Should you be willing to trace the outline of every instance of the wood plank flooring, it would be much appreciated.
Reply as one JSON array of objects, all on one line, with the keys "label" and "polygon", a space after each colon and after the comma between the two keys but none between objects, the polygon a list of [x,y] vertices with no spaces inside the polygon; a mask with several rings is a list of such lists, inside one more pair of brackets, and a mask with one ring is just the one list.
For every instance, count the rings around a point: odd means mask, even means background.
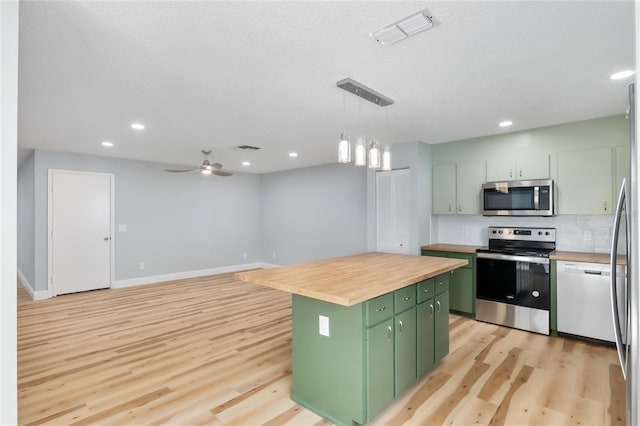
[{"label": "wood plank flooring", "polygon": [[[19,284],[18,299],[18,385],[19,421],[20,425],[155,424],[186,425],[213,424],[246,425],[324,425],[330,423],[289,400],[291,385],[291,296],[282,292],[234,280],[230,274],[212,276],[123,289],[101,290],[33,302]],[[380,415],[370,424],[479,425],[625,425],[624,384],[614,349],[562,338],[549,337],[478,322],[451,314],[450,319],[451,350],[449,355],[427,376]]]}]

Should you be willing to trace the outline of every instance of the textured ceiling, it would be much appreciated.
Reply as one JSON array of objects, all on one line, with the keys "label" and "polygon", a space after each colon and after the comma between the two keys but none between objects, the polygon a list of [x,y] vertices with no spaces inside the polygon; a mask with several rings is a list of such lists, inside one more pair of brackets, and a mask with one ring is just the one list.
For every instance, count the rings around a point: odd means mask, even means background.
[{"label": "textured ceiling", "polygon": [[[259,173],[336,162],[337,140],[343,128],[379,137],[386,144],[413,140],[435,143],[625,113],[627,81],[610,81],[609,74],[634,66],[633,2],[597,1],[404,2],[352,1],[248,2],[20,1],[19,46],[19,149],[41,148],[185,165],[199,165],[203,148],[213,149],[212,159],[224,164],[226,169]],[[367,36],[372,31],[426,7],[438,23],[434,28],[394,45],[381,47]],[[380,108],[338,89],[335,83],[349,76],[397,101],[393,106]],[[231,149],[240,144],[260,146],[260,152],[244,153]],[[498,128],[496,123],[507,118],[515,123],[508,131]],[[135,132],[128,126],[136,120],[146,124],[144,132]],[[116,145],[108,150],[99,145],[105,139]],[[288,158],[288,151],[298,151],[298,158]],[[253,164],[246,169],[240,163],[246,159]]]}]

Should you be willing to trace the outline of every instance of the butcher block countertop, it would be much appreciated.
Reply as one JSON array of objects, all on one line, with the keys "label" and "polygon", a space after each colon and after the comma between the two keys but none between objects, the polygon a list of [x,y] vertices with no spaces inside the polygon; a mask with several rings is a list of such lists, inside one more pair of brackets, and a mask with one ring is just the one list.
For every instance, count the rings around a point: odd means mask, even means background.
[{"label": "butcher block countertop", "polygon": [[[607,253],[581,252],[560,251],[556,251],[549,256],[551,260],[572,261],[576,262],[599,263],[609,264],[610,260],[610,255]],[[619,255],[617,260],[617,264],[621,265],[625,264],[624,256]]]},{"label": "butcher block countertop", "polygon": [[459,259],[371,252],[355,255],[328,259],[286,266],[240,272],[234,274],[234,278],[240,280],[344,306],[352,306],[418,282],[463,266],[467,264],[467,260]]},{"label": "butcher block countertop", "polygon": [[474,254],[476,253],[476,249],[481,248],[481,246],[465,245],[453,244],[432,244],[430,245],[421,246],[421,250],[428,250],[441,251],[454,252]]}]

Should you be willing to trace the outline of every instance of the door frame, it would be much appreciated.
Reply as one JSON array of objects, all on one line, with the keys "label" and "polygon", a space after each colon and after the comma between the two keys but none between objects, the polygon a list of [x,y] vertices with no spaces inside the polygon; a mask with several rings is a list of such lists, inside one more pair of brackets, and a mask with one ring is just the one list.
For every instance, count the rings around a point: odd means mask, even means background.
[{"label": "door frame", "polygon": [[110,182],[110,222],[109,226],[110,232],[110,266],[109,289],[113,284],[115,271],[114,264],[115,247],[114,218],[115,214],[114,203],[114,189],[115,175],[112,173],[105,173],[60,169],[48,169],[47,192],[48,205],[47,218],[47,239],[48,243],[47,250],[47,290],[49,297],[55,297],[54,288],[52,281],[53,269],[53,242],[51,236],[53,229],[52,215],[53,207],[53,199],[52,195],[53,187],[53,178],[55,174],[61,173],[80,175],[107,176]]}]

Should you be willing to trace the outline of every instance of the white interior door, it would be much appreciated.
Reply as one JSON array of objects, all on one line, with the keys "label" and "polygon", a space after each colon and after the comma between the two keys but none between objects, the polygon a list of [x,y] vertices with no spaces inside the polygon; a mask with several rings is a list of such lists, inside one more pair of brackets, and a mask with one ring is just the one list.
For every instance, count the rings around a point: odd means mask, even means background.
[{"label": "white interior door", "polygon": [[409,213],[410,209],[410,176],[408,168],[390,171],[376,172],[376,211],[377,233],[377,251],[405,254],[410,253]]},{"label": "white interior door", "polygon": [[49,175],[50,202],[49,207],[49,281],[53,295],[58,295],[110,287],[111,282],[112,242],[111,236],[112,226],[112,191],[113,175],[70,171],[50,170]]}]

